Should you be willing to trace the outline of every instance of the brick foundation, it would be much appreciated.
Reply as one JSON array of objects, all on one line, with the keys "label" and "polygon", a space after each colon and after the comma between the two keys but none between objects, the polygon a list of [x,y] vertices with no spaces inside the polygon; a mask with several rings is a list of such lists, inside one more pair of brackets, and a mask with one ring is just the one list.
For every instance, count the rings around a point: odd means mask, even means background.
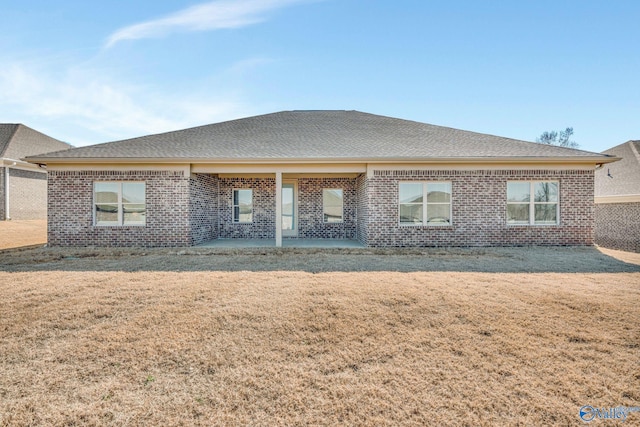
[{"label": "brick foundation", "polygon": [[604,204],[596,204],[595,209],[595,241],[598,245],[609,248],[636,252],[640,252],[640,203],[606,203]]}]

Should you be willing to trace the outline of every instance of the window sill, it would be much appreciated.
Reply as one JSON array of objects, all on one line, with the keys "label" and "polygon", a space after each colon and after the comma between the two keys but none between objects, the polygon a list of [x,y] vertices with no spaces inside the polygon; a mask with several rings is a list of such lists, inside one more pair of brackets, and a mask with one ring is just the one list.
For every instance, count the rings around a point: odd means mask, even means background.
[{"label": "window sill", "polygon": [[95,224],[91,226],[94,228],[115,228],[119,229],[132,228],[145,228],[147,224],[137,224],[117,225],[99,225]]},{"label": "window sill", "polygon": [[531,227],[558,227],[561,225],[559,224],[507,224],[507,227],[511,228],[520,227],[530,228]]},{"label": "window sill", "polygon": [[399,223],[399,227],[414,228],[434,228],[434,229],[438,228],[453,229],[453,225],[451,224],[400,224]]}]

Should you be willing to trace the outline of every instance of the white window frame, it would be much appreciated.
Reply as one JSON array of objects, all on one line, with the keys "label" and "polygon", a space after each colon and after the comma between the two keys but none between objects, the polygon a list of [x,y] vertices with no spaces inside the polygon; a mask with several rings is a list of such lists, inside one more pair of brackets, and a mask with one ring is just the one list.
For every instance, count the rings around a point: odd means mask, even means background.
[{"label": "white window frame", "polygon": [[[453,223],[452,207],[453,205],[453,190],[452,181],[398,181],[398,196],[397,200],[398,218],[398,225],[405,227],[451,227]],[[401,222],[400,205],[410,203],[400,203],[400,186],[403,184],[422,184],[423,197],[422,204],[422,214],[423,218],[421,223],[415,223]],[[434,202],[428,203],[427,201],[428,187],[431,184],[448,184],[450,192],[450,202]],[[427,221],[428,215],[428,205],[445,205],[449,204],[449,223],[430,223]],[[412,203],[416,205],[420,203]]]},{"label": "white window frame", "polygon": [[[553,180],[537,180],[533,181],[525,180],[511,180],[507,182],[507,188],[506,195],[507,205],[505,211],[505,216],[508,226],[556,226],[560,224],[560,182]],[[535,185],[541,183],[554,183],[557,187],[557,202],[535,202],[535,195],[534,193]],[[510,202],[508,199],[508,183],[529,183],[529,202]],[[556,204],[556,219],[555,223],[535,223],[535,205],[551,205]],[[529,222],[509,222],[507,209],[509,204],[526,204],[529,204]]]},{"label": "white window frame", "polygon": [[[328,224],[339,224],[344,222],[344,188],[323,188],[323,202],[322,200],[323,214],[322,212],[323,223]],[[325,191],[337,191],[338,189],[342,195],[341,199],[340,210],[341,215],[339,221],[327,221],[325,217],[325,208],[327,207],[325,204]],[[330,206],[333,207],[338,207],[336,206]]]},{"label": "white window frame", "polygon": [[[122,227],[142,227],[146,226],[146,210],[147,206],[146,199],[146,182],[142,181],[94,181],[93,186],[93,204],[92,208],[93,216],[93,225],[97,227],[109,226]],[[144,203],[140,203],[145,205],[145,220],[138,222],[130,222],[124,225],[124,205],[131,204],[131,203],[123,203],[122,198],[122,190],[123,184],[143,184],[145,195]],[[106,221],[98,222],[96,212],[96,206],[99,204],[114,204],[112,203],[98,203],[97,199],[96,184],[118,184],[118,201],[117,199],[118,215],[118,221]],[[132,203],[135,204],[140,204],[138,203]]]},{"label": "white window frame", "polygon": [[[234,188],[232,191],[232,202],[231,200],[232,208],[232,224],[252,224],[254,221],[254,198],[253,196],[254,192],[252,188]],[[235,195],[237,191],[251,191],[251,221],[240,221],[240,218],[236,218],[235,214],[236,208],[241,206],[235,204],[235,199],[236,199]]]}]

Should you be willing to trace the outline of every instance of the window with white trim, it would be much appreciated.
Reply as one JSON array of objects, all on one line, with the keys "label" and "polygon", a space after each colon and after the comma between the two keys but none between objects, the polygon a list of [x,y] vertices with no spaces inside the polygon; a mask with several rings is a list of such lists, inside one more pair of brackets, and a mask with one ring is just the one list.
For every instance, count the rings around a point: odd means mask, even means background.
[{"label": "window with white trim", "polygon": [[511,181],[507,183],[507,224],[514,225],[555,225],[559,223],[559,183],[555,181]]},{"label": "window with white trim", "polygon": [[441,226],[451,225],[451,182],[401,182],[399,185],[399,221],[400,225],[418,225]]},{"label": "window with white trim", "polygon": [[251,223],[253,220],[253,214],[252,189],[233,189],[233,223]]},{"label": "window with white trim", "polygon": [[323,221],[326,223],[338,223],[343,222],[343,189],[323,189]]},{"label": "window with white trim", "polygon": [[94,224],[97,226],[126,226],[130,225],[139,226],[144,226],[146,222],[145,182],[94,182]]}]

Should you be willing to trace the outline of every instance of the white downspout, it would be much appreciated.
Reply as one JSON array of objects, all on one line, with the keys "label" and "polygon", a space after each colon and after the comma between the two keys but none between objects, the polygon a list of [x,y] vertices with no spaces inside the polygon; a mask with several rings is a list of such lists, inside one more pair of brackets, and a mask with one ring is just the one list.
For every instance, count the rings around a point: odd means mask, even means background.
[{"label": "white downspout", "polygon": [[[9,195],[10,190],[9,179],[10,175],[9,171],[10,169],[8,164],[5,164],[5,174],[4,178],[5,190],[5,198],[4,202],[5,206],[5,220],[9,220],[11,219],[10,214],[10,193]],[[15,161],[12,165],[16,165]]]}]

